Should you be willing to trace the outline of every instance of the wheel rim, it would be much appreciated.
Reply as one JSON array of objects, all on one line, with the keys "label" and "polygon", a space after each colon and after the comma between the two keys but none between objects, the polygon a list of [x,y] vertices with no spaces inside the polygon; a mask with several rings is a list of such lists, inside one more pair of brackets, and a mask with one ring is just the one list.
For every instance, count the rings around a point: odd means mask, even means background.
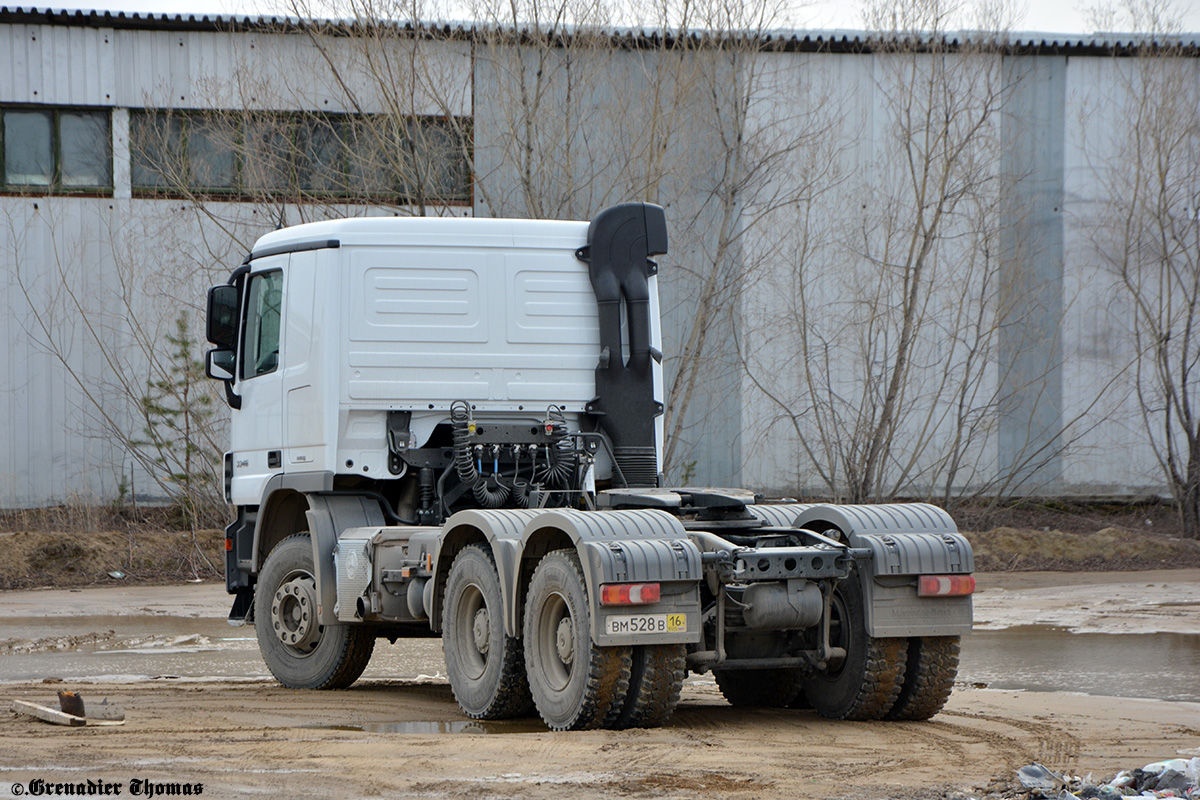
[{"label": "wheel rim", "polygon": [[[847,619],[847,612],[844,599],[840,591],[835,590],[831,606],[830,631],[830,646],[843,648],[848,655],[855,643],[850,641],[851,635],[850,626],[844,623]],[[842,673],[848,658],[833,659],[823,674],[835,680]]]},{"label": "wheel rim", "polygon": [[460,645],[461,662],[467,677],[473,680],[481,677],[487,666],[487,655],[490,649],[490,616],[481,588],[474,584],[470,584],[460,593],[455,611],[456,637]]},{"label": "wheel rim", "polygon": [[276,638],[293,653],[304,656],[313,652],[319,643],[323,628],[317,621],[315,613],[316,603],[316,589],[315,580],[311,574],[305,571],[296,571],[288,574],[278,587],[271,600],[271,625]]},{"label": "wheel rim", "polygon": [[570,682],[574,660],[576,635],[575,622],[565,597],[555,592],[547,598],[541,609],[538,619],[538,652],[543,674],[550,688],[555,691],[563,691]]}]

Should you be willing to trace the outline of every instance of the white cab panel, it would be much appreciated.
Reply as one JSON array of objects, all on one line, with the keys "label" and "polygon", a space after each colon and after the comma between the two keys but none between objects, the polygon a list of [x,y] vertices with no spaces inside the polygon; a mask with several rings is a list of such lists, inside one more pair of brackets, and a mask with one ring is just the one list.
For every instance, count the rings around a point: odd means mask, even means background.
[{"label": "white cab panel", "polygon": [[346,280],[343,403],[354,409],[377,408],[413,410],[446,409],[453,400],[464,399],[496,411],[544,409],[550,402],[578,412],[593,396],[599,339],[596,306],[585,264],[574,258],[573,249],[553,251],[463,247],[342,247]]}]

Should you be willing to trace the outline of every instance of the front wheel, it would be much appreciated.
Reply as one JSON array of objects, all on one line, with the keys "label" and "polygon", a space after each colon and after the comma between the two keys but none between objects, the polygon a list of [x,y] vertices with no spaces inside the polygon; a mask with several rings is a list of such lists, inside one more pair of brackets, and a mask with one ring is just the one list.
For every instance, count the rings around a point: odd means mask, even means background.
[{"label": "front wheel", "polygon": [[847,656],[839,663],[812,674],[803,681],[802,689],[812,708],[825,717],[853,720],[875,720],[884,718],[895,704],[904,682],[908,640],[903,638],[878,638],[869,636],[866,631],[863,590],[857,573],[838,583],[834,591],[830,632],[831,645],[843,648]]},{"label": "front wheel", "polygon": [[348,687],[363,673],[373,652],[375,637],[364,626],[346,625],[320,625],[317,618],[317,592],[311,540],[308,533],[300,533],[283,540],[270,553],[259,575],[256,590],[254,611],[257,640],[268,669],[279,682],[289,688],[314,689],[335,689]]},{"label": "front wheel", "polygon": [[591,635],[591,616],[584,577],[577,554],[572,550],[558,550],[545,555],[534,572],[527,595],[523,630],[527,676],[534,703],[541,717],[552,730],[578,730],[615,725],[623,709],[623,701],[628,691],[631,665],[631,647],[599,647],[593,643]]}]

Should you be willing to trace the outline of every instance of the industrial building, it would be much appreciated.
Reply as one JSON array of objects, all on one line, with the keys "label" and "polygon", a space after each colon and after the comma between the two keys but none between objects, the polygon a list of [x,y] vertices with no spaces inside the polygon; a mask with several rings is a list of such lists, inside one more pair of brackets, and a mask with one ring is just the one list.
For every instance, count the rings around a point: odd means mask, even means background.
[{"label": "industrial building", "polygon": [[[1142,158],[1131,114],[1151,103],[1156,127],[1197,112],[1198,46],[1186,36],[1150,58],[1131,40],[959,34],[900,42],[853,32],[776,31],[745,37],[738,46],[644,30],[534,34],[456,26],[363,25],[282,19],[65,12],[0,7],[0,301],[5,309],[0,357],[0,509],[166,495],[171,481],[152,477],[157,452],[183,459],[171,437],[190,437],[209,452],[223,448],[222,407],[194,404],[183,417],[171,397],[216,389],[186,369],[203,351],[199,327],[206,287],[223,280],[258,236],[279,226],[346,214],[440,214],[586,218],[610,203],[636,198],[664,204],[673,241],[661,263],[671,479],[805,495],[942,497],[956,494],[1165,495],[1163,400],[1156,398],[1136,301],[1128,292],[1129,252],[1146,254],[1120,215]],[[1176,387],[1196,405],[1200,396],[1195,379]],[[1195,230],[1181,249],[1197,258]]]}]

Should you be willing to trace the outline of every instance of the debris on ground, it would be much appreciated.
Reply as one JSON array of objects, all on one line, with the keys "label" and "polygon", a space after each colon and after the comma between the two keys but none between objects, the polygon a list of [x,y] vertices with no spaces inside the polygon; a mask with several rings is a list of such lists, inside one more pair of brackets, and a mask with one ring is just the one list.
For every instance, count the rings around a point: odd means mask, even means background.
[{"label": "debris on ground", "polygon": [[1113,800],[1124,797],[1149,798],[1185,798],[1189,800],[1200,800],[1200,756],[1189,759],[1179,758],[1155,762],[1136,769],[1121,771],[1107,780],[1094,780],[1091,774],[1084,777],[1063,773],[1057,773],[1038,763],[1033,763],[1016,770],[1016,783],[1000,778],[976,795],[954,794],[954,800]]},{"label": "debris on ground", "polygon": [[58,692],[59,710],[27,701],[13,700],[12,711],[20,715],[30,716],[48,723],[70,727],[95,726],[117,726],[126,724],[124,710],[116,704],[110,704],[107,697],[100,703],[90,705],[90,710],[86,710],[82,695],[77,692],[63,690]]}]

